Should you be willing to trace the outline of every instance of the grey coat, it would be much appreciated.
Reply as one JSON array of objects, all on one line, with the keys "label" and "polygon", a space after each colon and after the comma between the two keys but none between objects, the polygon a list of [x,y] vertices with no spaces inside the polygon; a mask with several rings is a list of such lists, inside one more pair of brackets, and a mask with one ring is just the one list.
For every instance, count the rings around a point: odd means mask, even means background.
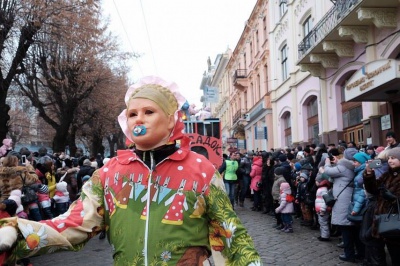
[{"label": "grey coat", "polygon": [[280,198],[280,185],[284,182],[286,182],[285,177],[284,179],[283,175],[275,175],[275,177],[272,189],[272,196],[275,201],[278,201]]},{"label": "grey coat", "polygon": [[343,192],[339,196],[332,210],[332,216],[331,223],[337,225],[354,225],[347,219],[348,207],[351,201],[353,190],[353,186],[352,182],[347,188],[345,188],[348,183],[354,178],[354,167],[353,162],[344,158],[338,161],[337,165],[325,164],[324,171],[325,169],[325,173],[333,179],[333,195],[336,197],[343,189]]}]

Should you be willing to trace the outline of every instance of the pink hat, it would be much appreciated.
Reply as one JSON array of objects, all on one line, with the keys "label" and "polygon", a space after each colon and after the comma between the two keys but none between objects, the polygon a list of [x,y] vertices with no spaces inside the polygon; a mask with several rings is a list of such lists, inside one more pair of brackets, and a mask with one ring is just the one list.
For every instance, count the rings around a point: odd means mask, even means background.
[{"label": "pink hat", "polygon": [[[172,82],[168,82],[164,80],[159,77],[153,76],[148,76],[143,78],[129,88],[125,96],[125,101],[126,105],[128,105],[130,97],[135,91],[145,85],[153,84],[161,86],[168,89],[175,97],[178,103],[178,108],[174,115],[175,119],[175,123],[177,124],[178,120],[182,120],[180,116],[180,110],[186,101],[186,100],[180,92],[178,87],[176,83]],[[126,109],[124,109],[118,117],[118,121],[122,130],[127,138],[132,142],[131,133],[128,128],[127,123]],[[181,121],[181,127],[175,127],[174,131],[184,131],[183,121]],[[170,141],[173,140],[178,139],[180,134],[176,134],[178,135],[170,136]]]},{"label": "pink hat", "polygon": [[375,151],[377,152],[375,153],[379,153],[383,151],[384,150],[386,149],[382,146],[378,146],[380,147],[377,147]]},{"label": "pink hat", "polygon": [[285,182],[283,182],[282,184],[281,182],[280,189],[283,190],[290,188],[290,187],[289,183]]},{"label": "pink hat", "polygon": [[8,199],[14,200],[17,204],[18,208],[21,204],[21,191],[19,190],[12,190],[10,193],[10,195]]}]

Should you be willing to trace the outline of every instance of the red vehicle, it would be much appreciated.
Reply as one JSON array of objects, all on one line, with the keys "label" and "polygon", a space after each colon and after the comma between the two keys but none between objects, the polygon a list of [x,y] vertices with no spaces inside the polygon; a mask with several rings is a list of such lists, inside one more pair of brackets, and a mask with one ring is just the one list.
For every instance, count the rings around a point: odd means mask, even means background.
[{"label": "red vehicle", "polygon": [[220,120],[217,118],[210,118],[199,121],[184,121],[185,127],[185,131],[191,140],[191,150],[198,153],[203,155],[211,161],[217,169],[222,163],[222,148],[221,133]]}]

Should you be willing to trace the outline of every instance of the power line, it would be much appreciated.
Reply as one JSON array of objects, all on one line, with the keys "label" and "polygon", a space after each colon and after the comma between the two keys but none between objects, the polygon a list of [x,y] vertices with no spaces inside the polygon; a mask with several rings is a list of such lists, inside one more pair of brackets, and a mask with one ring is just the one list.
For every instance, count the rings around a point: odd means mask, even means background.
[{"label": "power line", "polygon": [[[115,8],[120,21],[123,29],[128,41],[129,46],[131,50],[134,54],[137,54],[136,53],[131,42],[128,34],[124,25],[122,18],[120,14],[117,6],[115,2],[115,0],[113,0],[113,3]],[[139,70],[141,74],[141,76],[143,76],[143,72],[141,67],[139,61],[136,56],[134,56],[136,62],[137,62]]]},{"label": "power line", "polygon": [[151,54],[155,70],[156,70],[156,74],[158,74],[158,72],[155,60],[154,54],[150,37],[147,25],[147,23],[143,7],[142,1],[140,0],[141,7],[143,19],[144,19],[145,27],[149,44]]}]

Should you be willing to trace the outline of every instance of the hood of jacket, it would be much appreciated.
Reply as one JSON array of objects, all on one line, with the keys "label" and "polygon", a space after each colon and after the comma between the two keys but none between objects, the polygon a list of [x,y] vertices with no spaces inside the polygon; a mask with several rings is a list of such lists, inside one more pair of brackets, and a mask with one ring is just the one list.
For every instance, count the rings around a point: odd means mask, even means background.
[{"label": "hood of jacket", "polygon": [[352,171],[354,171],[355,167],[353,164],[353,162],[344,158],[342,159],[340,159],[337,164],[340,165],[341,165]]}]

